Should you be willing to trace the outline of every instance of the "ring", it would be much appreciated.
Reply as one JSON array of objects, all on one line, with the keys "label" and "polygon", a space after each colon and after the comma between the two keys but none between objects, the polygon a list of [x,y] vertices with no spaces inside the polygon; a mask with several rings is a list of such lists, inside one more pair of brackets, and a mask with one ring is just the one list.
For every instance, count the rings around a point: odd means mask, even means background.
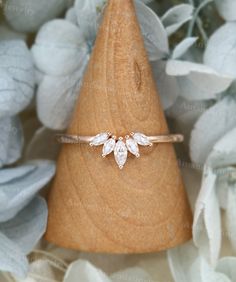
[{"label": "ring", "polygon": [[160,135],[152,136],[147,136],[142,133],[136,133],[132,132],[124,137],[117,137],[109,132],[98,133],[96,136],[81,136],[77,135],[57,134],[56,139],[59,143],[68,144],[76,144],[83,143],[88,144],[91,146],[98,146],[103,145],[102,154],[104,158],[111,153],[114,152],[114,156],[117,163],[120,169],[123,169],[128,157],[128,152],[137,157],[138,158],[140,157],[139,146],[153,146],[154,143],[179,143],[184,141],[183,135],[179,134]]}]

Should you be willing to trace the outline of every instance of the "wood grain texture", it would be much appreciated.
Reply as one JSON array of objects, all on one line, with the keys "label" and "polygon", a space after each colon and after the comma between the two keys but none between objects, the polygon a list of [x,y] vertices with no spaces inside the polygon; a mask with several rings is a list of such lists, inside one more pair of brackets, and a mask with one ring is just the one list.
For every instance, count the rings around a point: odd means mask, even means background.
[{"label": "wood grain texture", "polygon": [[[57,172],[49,197],[49,218],[46,239],[61,246],[85,251],[115,253],[137,253],[154,252],[172,247],[190,239],[191,235],[192,216],[182,181],[172,143],[155,145],[151,148],[141,148],[141,156],[138,160],[130,155],[123,171],[119,170],[112,154],[104,160],[101,156],[102,147],[92,148],[84,143],[79,145],[64,145],[60,154]],[[92,135],[108,130],[120,136],[133,131],[139,131],[148,135],[163,134],[168,132],[167,126],[155,85],[138,23],[136,18],[134,6],[132,0],[110,0],[107,6],[88,68],[82,86],[78,103],[68,132],[69,134]]]}]

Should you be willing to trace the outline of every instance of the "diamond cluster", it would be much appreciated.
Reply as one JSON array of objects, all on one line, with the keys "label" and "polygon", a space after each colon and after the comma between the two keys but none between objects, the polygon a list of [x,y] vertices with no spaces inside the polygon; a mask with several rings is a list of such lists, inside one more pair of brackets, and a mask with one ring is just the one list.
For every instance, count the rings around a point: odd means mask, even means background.
[{"label": "diamond cluster", "polygon": [[115,161],[121,170],[124,166],[127,160],[128,156],[128,152],[129,152],[134,155],[138,158],[140,157],[139,148],[138,144],[139,145],[144,146],[152,146],[152,144],[149,140],[147,136],[141,133],[132,133],[129,135],[125,136],[125,138],[121,137],[118,138],[110,133],[106,132],[97,135],[91,140],[90,145],[91,146],[98,146],[103,145],[102,154],[103,157],[105,157],[113,152],[114,152]]}]

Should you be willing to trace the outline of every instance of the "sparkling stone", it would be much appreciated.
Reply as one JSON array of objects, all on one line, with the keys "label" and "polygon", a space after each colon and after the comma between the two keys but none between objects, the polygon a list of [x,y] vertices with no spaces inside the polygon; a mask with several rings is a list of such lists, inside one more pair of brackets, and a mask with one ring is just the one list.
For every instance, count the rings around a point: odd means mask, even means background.
[{"label": "sparkling stone", "polygon": [[149,141],[147,136],[141,133],[134,133],[133,136],[132,136],[135,141],[140,145],[145,146],[149,146],[153,144]]},{"label": "sparkling stone", "polygon": [[98,146],[103,144],[108,140],[109,136],[109,134],[107,133],[101,133],[97,135],[92,139],[92,141],[90,143],[91,146]]},{"label": "sparkling stone", "polygon": [[125,164],[127,160],[128,151],[126,146],[124,142],[122,140],[118,140],[120,141],[117,141],[114,151],[114,153],[115,159],[120,169],[122,169]]},{"label": "sparkling stone", "polygon": [[139,151],[138,145],[136,141],[132,138],[128,138],[126,141],[126,145],[130,153],[131,153],[137,157],[139,157],[140,156]]},{"label": "sparkling stone", "polygon": [[109,154],[114,150],[116,143],[115,139],[111,138],[109,139],[104,143],[102,156],[104,157]]}]

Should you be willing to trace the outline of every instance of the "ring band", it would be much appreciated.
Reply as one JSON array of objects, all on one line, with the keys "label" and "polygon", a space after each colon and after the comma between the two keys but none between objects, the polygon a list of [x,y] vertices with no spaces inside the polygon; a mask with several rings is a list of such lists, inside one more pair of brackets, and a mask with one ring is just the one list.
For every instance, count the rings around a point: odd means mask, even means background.
[{"label": "ring band", "polygon": [[163,135],[147,136],[142,133],[131,133],[123,137],[117,137],[109,132],[98,133],[96,136],[85,136],[62,134],[57,134],[56,139],[59,143],[68,144],[77,144],[81,143],[88,144],[91,146],[98,146],[103,145],[102,156],[105,157],[114,151],[114,156],[117,163],[120,169],[122,169],[127,161],[128,153],[129,152],[137,157],[140,157],[139,149],[138,145],[145,146],[151,146],[155,143],[179,143],[184,141],[183,135],[179,134],[171,134]]}]

